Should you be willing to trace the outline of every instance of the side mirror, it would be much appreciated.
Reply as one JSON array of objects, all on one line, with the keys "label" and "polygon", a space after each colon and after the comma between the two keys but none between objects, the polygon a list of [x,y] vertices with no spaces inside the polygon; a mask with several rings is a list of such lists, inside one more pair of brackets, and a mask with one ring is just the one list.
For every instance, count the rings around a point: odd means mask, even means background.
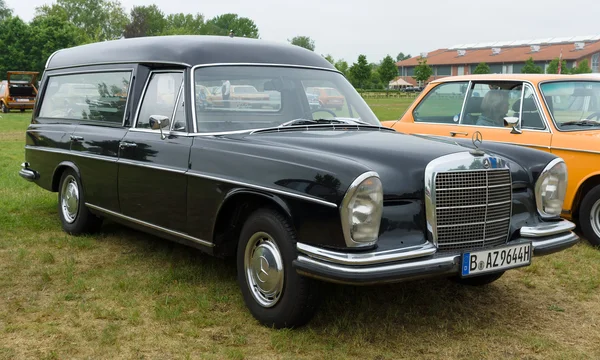
[{"label": "side mirror", "polygon": [[165,140],[166,136],[164,134],[162,129],[169,126],[170,125],[170,121],[168,117],[160,115],[151,115],[149,119],[149,124],[152,130],[160,130],[161,135],[161,139]]},{"label": "side mirror", "polygon": [[504,121],[508,124],[512,126],[511,134],[521,134],[522,132],[519,128],[518,130],[519,118],[517,117],[504,117]]}]

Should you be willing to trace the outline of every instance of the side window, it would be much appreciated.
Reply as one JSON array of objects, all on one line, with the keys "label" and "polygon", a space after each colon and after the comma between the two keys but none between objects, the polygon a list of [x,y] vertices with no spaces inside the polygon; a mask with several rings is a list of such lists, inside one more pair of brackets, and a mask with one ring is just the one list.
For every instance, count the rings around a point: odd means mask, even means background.
[{"label": "side window", "polygon": [[413,112],[414,122],[436,123],[444,123],[453,124],[458,122],[466,90],[468,86],[468,82],[453,82],[439,85],[429,92],[416,108]]},{"label": "side window", "polygon": [[51,76],[48,80],[44,97],[40,108],[39,117],[99,121],[119,124],[123,122],[131,76],[131,72],[108,72],[104,73],[94,73]]},{"label": "side window", "polygon": [[151,116],[159,115],[167,117],[172,120],[175,105],[177,98],[183,79],[183,72],[155,72],[152,73],[146,89],[144,95],[140,108],[136,125],[136,128],[150,128],[149,120]]},{"label": "side window", "polygon": [[542,130],[546,129],[544,122],[541,117],[539,108],[535,100],[536,95],[532,88],[528,85],[526,85],[523,97],[523,104],[521,110],[520,103],[520,99],[514,103],[513,108],[514,113],[512,116],[518,117],[520,110],[521,112],[521,129],[527,129]]},{"label": "side window", "polygon": [[514,82],[490,82],[488,83],[473,83],[468,93],[465,105],[464,115],[462,115],[461,124],[482,126],[495,127],[505,127],[505,123],[504,118],[508,116],[518,116],[518,110],[516,115],[514,115],[514,107],[519,105],[522,91],[522,83]]},{"label": "side window", "polygon": [[0,87],[0,96],[3,96],[4,94],[5,88],[5,84],[1,84]]},{"label": "side window", "polygon": [[187,131],[187,125],[185,115],[185,109],[184,96],[183,87],[181,87],[179,92],[177,105],[174,112],[173,121],[171,129],[174,131],[185,132]]}]

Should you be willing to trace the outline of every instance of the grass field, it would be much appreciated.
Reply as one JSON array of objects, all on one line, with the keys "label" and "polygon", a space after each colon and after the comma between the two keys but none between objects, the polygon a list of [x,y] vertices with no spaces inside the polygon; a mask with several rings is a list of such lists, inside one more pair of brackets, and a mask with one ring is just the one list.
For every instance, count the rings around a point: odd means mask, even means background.
[{"label": "grass field", "polygon": [[[600,251],[582,243],[561,253],[534,259],[533,266],[509,272],[492,285],[482,288],[465,288],[444,279],[429,280],[374,287],[327,286],[322,289],[326,299],[317,315],[309,325],[301,329],[276,331],[259,326],[245,308],[235,280],[234,263],[212,258],[194,250],[107,222],[98,236],[70,237],[61,231],[56,209],[56,194],[47,192],[21,179],[17,173],[24,158],[23,139],[30,114],[2,114],[0,121],[0,359],[188,359],[390,359],[407,358],[430,359],[600,359]],[[406,104],[395,104],[391,101],[371,101],[376,113],[399,117]]]}]

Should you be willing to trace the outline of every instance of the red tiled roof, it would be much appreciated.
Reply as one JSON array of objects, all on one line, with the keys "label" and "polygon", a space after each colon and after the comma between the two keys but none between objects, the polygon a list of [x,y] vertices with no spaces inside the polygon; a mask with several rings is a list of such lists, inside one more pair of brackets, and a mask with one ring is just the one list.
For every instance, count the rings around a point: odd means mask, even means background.
[{"label": "red tiled roof", "polygon": [[[548,45],[541,45],[540,50],[536,52],[532,52],[530,46],[507,47],[501,48],[501,52],[496,55],[492,55],[492,48],[466,49],[466,54],[462,56],[458,56],[457,50],[439,49],[428,53],[427,58],[427,64],[432,65],[477,64],[483,62],[490,64],[495,63],[509,63],[524,62],[531,57],[535,61],[550,61],[558,57],[562,48],[562,58],[565,60],[577,60],[600,51],[600,41],[590,43],[586,43],[584,49],[576,51],[574,43],[568,43]],[[397,66],[413,66],[418,65],[419,56],[402,61],[396,62]]]}]

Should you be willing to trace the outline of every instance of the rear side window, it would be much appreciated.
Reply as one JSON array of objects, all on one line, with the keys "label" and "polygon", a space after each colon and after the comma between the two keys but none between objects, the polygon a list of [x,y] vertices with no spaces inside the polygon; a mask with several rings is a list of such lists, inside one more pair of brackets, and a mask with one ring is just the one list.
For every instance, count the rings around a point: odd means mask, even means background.
[{"label": "rear side window", "polygon": [[119,72],[104,72],[80,74],[60,75],[50,76],[39,113],[39,117],[99,121],[118,124],[123,123],[131,76],[131,71],[123,71]]},{"label": "rear side window", "polygon": [[468,84],[467,82],[454,82],[439,85],[432,90],[427,95],[415,109],[413,115],[415,122],[442,123],[454,124],[458,122]]}]

